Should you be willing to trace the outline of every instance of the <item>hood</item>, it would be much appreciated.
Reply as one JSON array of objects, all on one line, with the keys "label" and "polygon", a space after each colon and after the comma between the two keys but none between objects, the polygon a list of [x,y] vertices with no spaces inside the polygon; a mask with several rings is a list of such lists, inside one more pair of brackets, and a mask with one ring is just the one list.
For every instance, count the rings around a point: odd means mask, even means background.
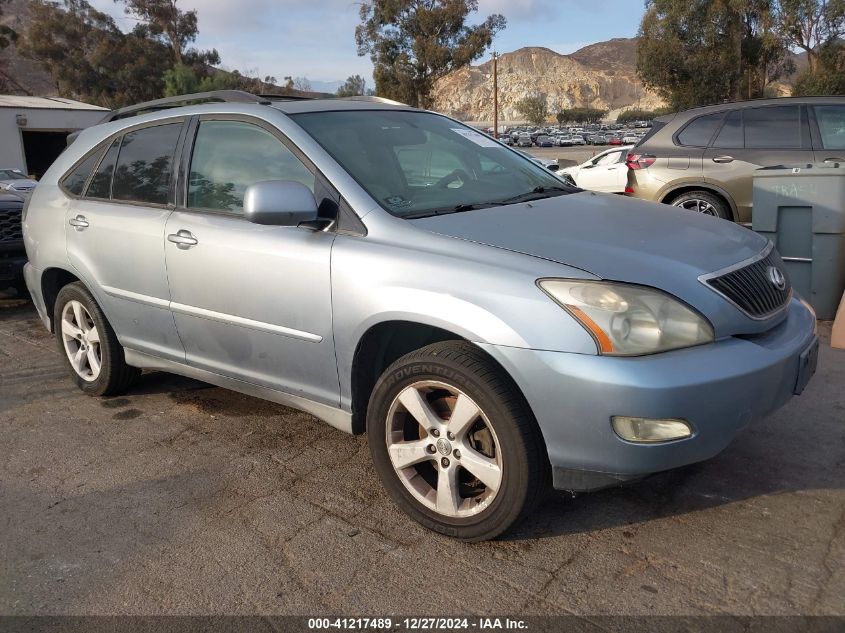
[{"label": "hood", "polygon": [[581,192],[532,202],[413,220],[414,225],[432,232],[542,258],[578,268],[604,279],[640,284],[661,289],[682,299],[709,317],[718,334],[759,332],[772,326],[750,319],[698,280],[700,275],[720,270],[759,254],[766,246],[767,240],[750,230],[730,222],[664,205],[608,194]]},{"label": "hood", "polygon": [[29,179],[14,179],[12,180],[0,180],[0,184],[6,187],[11,187],[13,191],[17,190],[22,191],[28,191],[34,188],[38,184],[37,181]]}]

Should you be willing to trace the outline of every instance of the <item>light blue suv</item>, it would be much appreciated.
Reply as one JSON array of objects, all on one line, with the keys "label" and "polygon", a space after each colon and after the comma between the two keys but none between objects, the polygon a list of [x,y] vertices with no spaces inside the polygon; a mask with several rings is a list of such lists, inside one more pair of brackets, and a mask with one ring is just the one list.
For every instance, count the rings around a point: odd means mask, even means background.
[{"label": "light blue suv", "polygon": [[127,390],[142,368],[173,372],[302,409],[349,433],[367,432],[375,467],[392,498],[414,519],[437,531],[467,540],[492,539],[525,515],[550,483],[559,489],[593,490],[709,458],[723,449],[739,431],[801,392],[815,369],[818,345],[813,311],[793,293],[779,257],[767,240],[727,221],[571,187],[518,152],[448,117],[375,99],[267,100],[243,93],[223,92],[154,102],[111,113],[105,122],[82,132],[46,174],[28,202],[24,220],[27,284],[43,322],[53,333],[75,383],[90,396],[108,396]]}]

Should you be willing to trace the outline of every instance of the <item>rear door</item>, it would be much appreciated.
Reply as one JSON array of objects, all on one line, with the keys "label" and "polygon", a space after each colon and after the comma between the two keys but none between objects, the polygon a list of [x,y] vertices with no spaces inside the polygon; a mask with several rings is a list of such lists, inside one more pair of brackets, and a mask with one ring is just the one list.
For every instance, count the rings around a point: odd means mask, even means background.
[{"label": "rear door", "polygon": [[184,352],[169,309],[170,296],[165,265],[164,242],[165,224],[171,212],[175,185],[174,158],[182,139],[184,119],[165,120],[132,128],[113,139],[103,155],[84,189],[76,182],[63,182],[67,194],[74,196],[73,187],[84,194],[73,198],[66,212],[66,242],[69,259],[81,278],[94,293],[125,347],[172,360],[184,361]]},{"label": "rear door", "polygon": [[704,169],[705,181],[712,183],[728,193],[736,205],[738,222],[750,224],[752,209],[753,175],[755,170],[761,167],[785,164],[808,163],[814,160],[807,120],[806,107],[797,104],[738,109],[728,113],[710,148],[705,152]]},{"label": "rear door", "polygon": [[622,150],[615,150],[606,153],[591,161],[591,165],[582,167],[578,173],[576,183],[579,187],[590,190],[602,192],[621,193],[625,188],[627,173],[627,167],[624,161],[627,152]]}]

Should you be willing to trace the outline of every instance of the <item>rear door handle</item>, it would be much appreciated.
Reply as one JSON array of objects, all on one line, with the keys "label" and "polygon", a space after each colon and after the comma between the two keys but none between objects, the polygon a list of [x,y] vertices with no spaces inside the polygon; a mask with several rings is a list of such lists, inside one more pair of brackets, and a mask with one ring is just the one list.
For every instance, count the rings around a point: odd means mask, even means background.
[{"label": "rear door handle", "polygon": [[717,156],[712,158],[712,161],[716,163],[729,163],[733,161],[735,159],[731,156],[724,155],[722,156]]},{"label": "rear door handle", "polygon": [[77,231],[81,231],[90,226],[90,225],[86,218],[82,215],[77,215],[76,217],[69,220],[69,225],[75,227]]},{"label": "rear door handle", "polygon": [[168,234],[167,238],[169,242],[176,244],[179,249],[188,249],[198,244],[198,240],[187,230],[179,230],[176,234]]}]

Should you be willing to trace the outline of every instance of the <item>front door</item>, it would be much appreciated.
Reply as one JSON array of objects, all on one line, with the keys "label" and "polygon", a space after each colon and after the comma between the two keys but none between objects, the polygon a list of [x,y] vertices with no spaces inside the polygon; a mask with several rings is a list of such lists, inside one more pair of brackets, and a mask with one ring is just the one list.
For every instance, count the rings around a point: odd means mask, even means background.
[{"label": "front door", "polygon": [[183,125],[183,120],[173,120],[129,131],[115,139],[105,153],[82,196],[72,200],[68,206],[65,219],[67,252],[69,259],[88,288],[92,291],[117,332],[123,346],[174,361],[184,362],[184,352],[169,309],[170,296],[165,265],[164,239],[166,222],[172,209],[173,162]]},{"label": "front door", "polygon": [[324,194],[312,170],[294,155],[288,141],[260,122],[202,117],[198,125],[189,164],[189,173],[183,203],[167,220],[165,250],[172,299],[171,308],[190,366],[337,406],[339,390],[332,331],[330,260],[334,234],[304,228],[267,226],[250,223],[243,216],[243,201],[246,188],[255,182],[269,180],[296,180],[317,191],[319,200]]}]

